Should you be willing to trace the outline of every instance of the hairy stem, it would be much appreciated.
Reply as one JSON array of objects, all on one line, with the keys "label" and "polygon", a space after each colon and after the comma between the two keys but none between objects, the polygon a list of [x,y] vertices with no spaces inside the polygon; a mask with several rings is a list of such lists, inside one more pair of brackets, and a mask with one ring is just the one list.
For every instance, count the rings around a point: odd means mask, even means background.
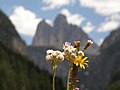
[{"label": "hairy stem", "polygon": [[55,90],[55,82],[56,72],[57,66],[53,66],[53,84],[52,82],[53,85],[52,86],[53,90]]},{"label": "hairy stem", "polygon": [[71,66],[69,66],[68,74],[67,83],[67,90],[71,90],[69,88],[70,80],[70,76]]},{"label": "hairy stem", "polygon": [[74,90],[76,82],[76,77],[78,73],[78,68],[74,63],[73,65],[72,73],[71,84],[71,89]]}]

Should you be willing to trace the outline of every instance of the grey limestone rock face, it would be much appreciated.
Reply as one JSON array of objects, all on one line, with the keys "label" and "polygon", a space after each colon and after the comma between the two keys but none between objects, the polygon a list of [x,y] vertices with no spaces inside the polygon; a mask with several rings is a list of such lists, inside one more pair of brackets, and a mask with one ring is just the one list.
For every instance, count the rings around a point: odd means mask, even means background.
[{"label": "grey limestone rock face", "polygon": [[38,25],[36,33],[33,39],[32,45],[35,46],[49,46],[50,41],[50,37],[52,29],[52,28],[49,24],[48,25],[44,19],[43,21],[41,21]]},{"label": "grey limestone rock face", "polygon": [[[38,25],[36,33],[33,39],[32,45],[35,46],[51,46],[55,47],[59,49],[61,49],[61,48],[64,43],[64,42],[68,41],[69,42],[73,42],[78,40],[81,41],[81,47],[82,49],[85,44],[86,44],[87,40],[89,40],[90,39],[86,33],[84,32],[83,31],[80,27],[76,26],[77,25],[68,24],[66,17],[67,16],[65,16],[61,14],[60,14],[55,18],[53,26],[51,26],[44,21],[46,20],[41,21]],[[97,48],[98,47],[97,44],[94,43],[92,47],[87,51],[89,52],[93,49]]]},{"label": "grey limestone rock face", "polygon": [[120,39],[120,28],[119,28],[116,30],[112,31],[108,37],[106,38],[101,46],[101,48],[102,50],[106,48],[110,45],[114,44],[116,41]]}]

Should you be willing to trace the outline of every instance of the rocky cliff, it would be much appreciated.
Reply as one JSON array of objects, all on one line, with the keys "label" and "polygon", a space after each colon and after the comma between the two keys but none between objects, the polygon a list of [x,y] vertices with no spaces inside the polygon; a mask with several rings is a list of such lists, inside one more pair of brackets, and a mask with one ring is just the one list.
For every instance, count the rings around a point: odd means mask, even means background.
[{"label": "rocky cliff", "polygon": [[[85,80],[83,78],[83,81],[86,81],[82,83],[84,83],[87,88],[89,88],[89,90],[104,90],[104,88],[108,85],[110,81],[112,76],[119,71],[120,71],[120,29],[119,29],[112,31],[110,34],[104,41],[100,48],[100,54],[96,56],[91,57],[91,60],[93,60],[91,63],[90,67],[89,74],[86,78]],[[118,81],[120,81],[119,78]]]},{"label": "rocky cliff", "polygon": [[[61,14],[60,14],[55,18],[53,26],[51,26],[45,22],[45,20],[42,21],[38,24],[36,33],[33,39],[32,45],[35,46],[52,46],[60,49],[65,41],[67,41],[72,42],[76,40],[80,40],[81,42],[81,47],[83,47],[85,43],[86,43],[88,39],[90,39],[86,33],[84,32],[83,31],[81,28],[75,25],[69,24],[68,23],[65,16]],[[97,46],[94,42],[94,45],[90,48],[93,50],[98,47]],[[90,53],[89,51],[91,50],[88,50],[89,54]]]},{"label": "rocky cliff", "polygon": [[113,44],[120,39],[120,28],[119,28],[116,30],[112,31],[108,37],[106,37],[106,38],[101,46],[101,50],[102,50],[108,47]]},{"label": "rocky cliff", "polygon": [[98,85],[101,85],[103,86],[103,88],[109,83],[110,79],[112,76],[114,74],[120,70],[120,59],[119,61],[120,55],[120,50],[119,52],[120,48],[120,29],[118,29],[116,30],[111,32],[109,36],[106,38],[101,47],[101,53],[97,58],[98,63],[96,67],[97,67],[99,72],[98,71],[99,77],[99,81],[100,79],[101,84]]},{"label": "rocky cliff", "polygon": [[16,52],[21,52],[19,53],[25,54],[26,50],[25,52],[25,43],[24,42],[20,37],[15,29],[15,28],[11,22],[5,14],[1,11],[0,12],[0,42],[2,43],[7,47],[12,50]]},{"label": "rocky cliff", "polygon": [[33,40],[32,45],[37,46],[49,46],[50,40],[51,37],[50,37],[52,30],[52,28],[49,24],[48,25],[44,19],[43,21],[41,21],[38,25],[35,36],[34,36]]}]

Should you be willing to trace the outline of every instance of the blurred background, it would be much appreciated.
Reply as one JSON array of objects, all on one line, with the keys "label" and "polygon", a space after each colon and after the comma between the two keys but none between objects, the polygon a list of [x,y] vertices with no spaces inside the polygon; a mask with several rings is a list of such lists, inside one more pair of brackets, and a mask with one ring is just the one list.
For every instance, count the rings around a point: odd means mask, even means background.
[{"label": "blurred background", "polygon": [[[11,0],[0,0],[0,90],[51,90],[52,75],[52,71],[51,66],[49,63],[45,61],[45,55],[47,49],[54,49],[54,50],[58,49],[62,51],[62,46],[66,40],[67,41],[72,43],[76,40],[80,40],[81,44],[80,49],[84,48],[83,47],[89,39],[93,40],[94,44],[84,53],[89,57],[90,62],[89,64],[89,68],[84,71],[80,69],[79,79],[80,77],[80,82],[78,85],[80,88],[80,90],[120,90],[120,30],[120,0],[60,0],[15,0],[17,1]],[[56,90],[65,90],[66,86],[66,80],[68,65],[67,61],[63,61],[59,66],[57,73],[57,85]]]}]

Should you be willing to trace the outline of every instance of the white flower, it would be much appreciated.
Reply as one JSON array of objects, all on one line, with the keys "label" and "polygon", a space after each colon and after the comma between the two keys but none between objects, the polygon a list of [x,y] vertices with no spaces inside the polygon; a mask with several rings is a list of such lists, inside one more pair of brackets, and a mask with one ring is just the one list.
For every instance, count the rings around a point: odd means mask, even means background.
[{"label": "white flower", "polygon": [[64,58],[63,54],[58,55],[56,58],[62,60],[64,60]]},{"label": "white flower", "polygon": [[49,53],[49,55],[53,53],[53,50],[47,50],[48,51],[46,51],[48,55]]},{"label": "white flower", "polygon": [[79,55],[80,55],[84,56],[84,52],[83,51],[79,51],[78,54]]},{"label": "white flower", "polygon": [[86,41],[91,44],[93,44],[93,41],[91,40]]},{"label": "white flower", "polygon": [[66,41],[64,45],[63,43],[63,49],[67,48],[67,47],[71,46],[71,43],[67,42]]},{"label": "white flower", "polygon": [[71,50],[72,50],[72,53],[76,53],[77,51],[77,49],[73,47]]},{"label": "white flower", "polygon": [[57,50],[58,51],[48,50],[45,52],[47,53],[46,56],[46,60],[52,62],[56,62],[54,63],[59,62],[60,62],[64,60],[64,56],[63,53]]},{"label": "white flower", "polygon": [[73,48],[75,47],[70,44],[72,43],[66,42],[65,43],[63,46],[65,56],[66,55],[68,55],[72,53],[76,53],[77,49],[75,48]]},{"label": "white flower", "polygon": [[75,59],[77,57],[75,53],[72,53],[71,56],[72,59]]}]

